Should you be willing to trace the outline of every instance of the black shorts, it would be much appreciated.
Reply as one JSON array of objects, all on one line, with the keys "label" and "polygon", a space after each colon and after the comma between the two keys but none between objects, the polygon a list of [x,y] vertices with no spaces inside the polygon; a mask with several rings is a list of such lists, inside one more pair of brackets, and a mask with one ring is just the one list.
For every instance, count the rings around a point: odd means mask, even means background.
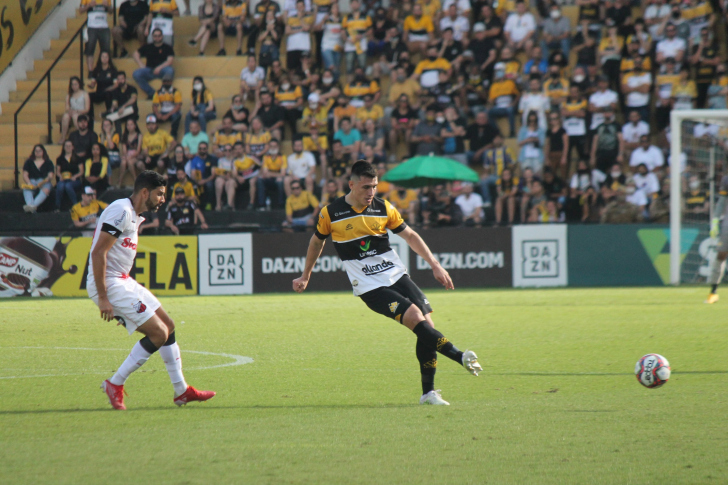
[{"label": "black shorts", "polygon": [[125,40],[129,40],[136,39],[137,37],[137,28],[139,24],[131,25],[127,25],[127,27],[122,27],[122,38]]},{"label": "black shorts", "polygon": [[433,311],[428,300],[422,291],[411,279],[406,273],[395,283],[388,287],[383,287],[374,289],[359,296],[369,308],[375,312],[396,320],[401,324],[403,316],[410,306],[414,304],[422,311],[423,315],[429,314]]},{"label": "black shorts", "polygon": [[145,162],[146,168],[149,170],[155,170],[157,166],[159,159],[160,161],[161,154],[159,155],[151,155],[149,156],[150,162],[148,163]]}]

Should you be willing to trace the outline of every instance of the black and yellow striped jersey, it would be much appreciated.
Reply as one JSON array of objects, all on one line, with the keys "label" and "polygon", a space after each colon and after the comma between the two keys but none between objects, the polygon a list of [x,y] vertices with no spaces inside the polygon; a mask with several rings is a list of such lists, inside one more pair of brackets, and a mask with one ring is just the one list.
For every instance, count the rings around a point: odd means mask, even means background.
[{"label": "black and yellow striped jersey", "polygon": [[324,208],[320,214],[315,234],[318,238],[324,240],[330,235],[337,253],[341,260],[350,280],[355,295],[359,295],[378,288],[391,286],[406,273],[406,268],[389,244],[388,229],[396,234],[406,229],[407,225],[395,207],[388,201],[375,197],[370,205],[357,211],[346,201],[345,197],[340,197]]},{"label": "black and yellow striped jersey", "polygon": [[414,35],[428,35],[434,31],[434,25],[430,16],[422,15],[418,20],[412,15],[405,18],[403,25],[404,32]]},{"label": "black and yellow striped jersey", "polygon": [[346,85],[344,89],[344,94],[354,100],[363,101],[363,99],[366,94],[370,94],[374,95],[380,91],[380,88],[377,82],[373,80],[367,80],[365,81],[354,81]]},{"label": "black and yellow striped jersey", "polygon": [[174,109],[177,104],[182,105],[182,96],[181,92],[172,86],[169,88],[163,86],[158,90],[156,91],[153,97],[152,105],[159,105],[160,112],[164,114],[170,113]]},{"label": "black and yellow striped jersey", "polygon": [[264,131],[259,134],[255,134],[251,132],[246,133],[245,138],[245,143],[249,150],[251,154],[259,158],[265,153],[267,149],[266,147],[272,138],[270,132]]},{"label": "black and yellow striped jersey", "polygon": [[275,98],[279,105],[283,107],[295,106],[298,100],[303,98],[303,94],[300,86],[295,86],[291,85],[288,90],[285,90],[280,86],[276,88],[275,94]]},{"label": "black and yellow striped jersey", "polygon": [[277,18],[281,13],[281,9],[279,4],[275,1],[271,1],[267,3],[262,1],[255,6],[254,11],[254,17],[257,18],[264,17],[267,11],[270,10],[274,12]]},{"label": "black and yellow striped jersey", "polygon": [[85,206],[80,202],[76,203],[71,209],[71,216],[74,221],[86,222],[90,220],[97,220],[100,213],[109,205],[104,202],[95,199]]},{"label": "black and yellow striped jersey", "polygon": [[238,19],[244,16],[247,11],[247,2],[242,2],[239,0],[227,0],[223,5],[222,13],[225,18],[232,19]]},{"label": "black and yellow striped jersey", "polygon": [[229,145],[233,146],[237,142],[243,141],[243,137],[241,133],[235,130],[231,130],[231,132],[227,133],[222,129],[221,129],[214,133],[212,143],[219,147],[224,147],[225,145]]}]

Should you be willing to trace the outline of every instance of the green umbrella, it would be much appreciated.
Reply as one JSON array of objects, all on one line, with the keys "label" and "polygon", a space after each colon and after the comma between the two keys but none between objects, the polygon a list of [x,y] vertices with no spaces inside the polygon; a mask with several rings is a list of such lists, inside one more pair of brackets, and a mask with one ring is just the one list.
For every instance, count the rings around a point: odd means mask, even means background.
[{"label": "green umbrella", "polygon": [[404,187],[417,188],[449,181],[460,181],[479,182],[479,177],[475,171],[460,163],[445,157],[429,156],[418,156],[412,158],[389,171],[383,176],[382,180]]}]

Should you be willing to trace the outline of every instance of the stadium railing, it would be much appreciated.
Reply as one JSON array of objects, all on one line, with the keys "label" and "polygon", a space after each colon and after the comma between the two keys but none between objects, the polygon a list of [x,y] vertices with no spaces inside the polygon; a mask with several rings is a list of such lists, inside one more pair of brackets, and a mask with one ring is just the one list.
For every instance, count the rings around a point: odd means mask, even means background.
[{"label": "stadium railing", "polygon": [[[81,81],[81,86],[84,86],[84,61],[85,63],[83,32],[87,25],[87,21],[84,22],[70,39],[67,44],[15,112],[13,120],[14,126],[14,188],[18,190],[20,173],[18,139],[18,118],[21,112],[37,91],[44,81],[46,82],[47,92],[47,128],[48,132],[46,144],[52,144],[53,120],[52,121],[51,103],[52,99],[51,92],[51,74],[56,65],[62,58],[78,37],[79,41],[79,77]],[[113,26],[117,26],[117,0],[113,0]],[[116,44],[114,41],[114,58],[116,55]]]}]

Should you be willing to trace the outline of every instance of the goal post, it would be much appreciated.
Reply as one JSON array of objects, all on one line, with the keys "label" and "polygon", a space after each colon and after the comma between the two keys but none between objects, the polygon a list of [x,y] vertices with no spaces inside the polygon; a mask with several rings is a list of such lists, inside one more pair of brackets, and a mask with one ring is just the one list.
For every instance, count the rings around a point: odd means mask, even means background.
[{"label": "goal post", "polygon": [[[693,173],[693,169],[699,165],[704,171],[708,189],[709,210],[708,219],[701,230],[707,232],[710,219],[713,215],[715,200],[714,193],[716,177],[715,171],[716,163],[723,164],[720,157],[725,158],[725,146],[718,140],[725,140],[728,133],[728,110],[693,109],[695,110],[674,110],[670,112],[670,242],[669,246],[670,276],[670,284],[675,285],[681,284],[682,266],[687,249],[683,248],[683,244],[691,245],[693,241],[683,241],[683,228],[685,223],[683,215],[683,190],[685,186],[684,176],[689,174],[682,171]],[[706,142],[693,136],[694,132],[686,133],[683,127],[685,121],[714,126],[722,133]]]}]

